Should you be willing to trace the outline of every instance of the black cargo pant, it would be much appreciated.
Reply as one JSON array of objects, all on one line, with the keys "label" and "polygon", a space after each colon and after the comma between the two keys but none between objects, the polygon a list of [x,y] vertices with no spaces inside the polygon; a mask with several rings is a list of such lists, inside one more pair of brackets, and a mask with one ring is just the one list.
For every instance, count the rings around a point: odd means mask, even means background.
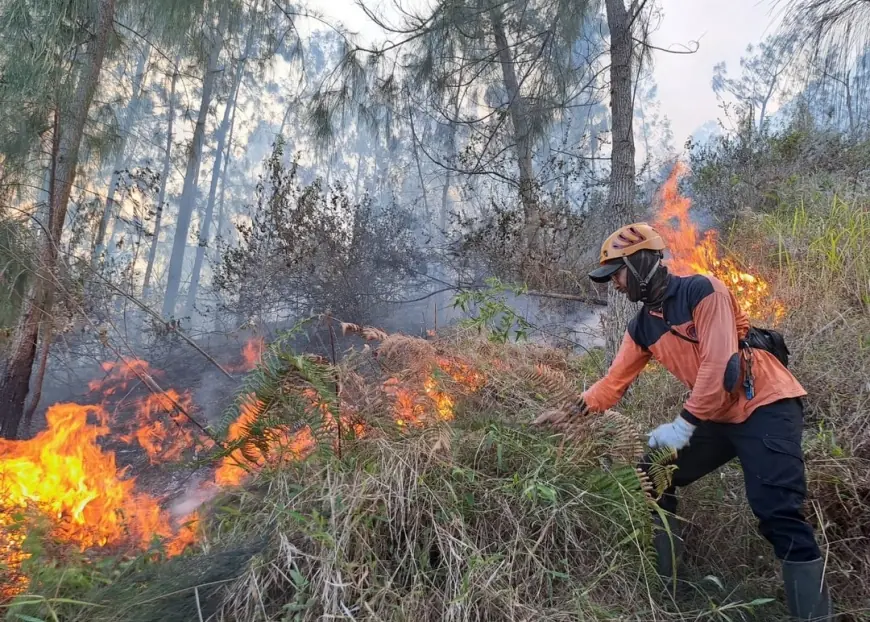
[{"label": "black cargo pant", "polygon": [[[758,520],[760,533],[771,543],[778,559],[798,562],[819,559],[820,553],[813,530],[804,517],[803,506],[807,492],[801,440],[803,427],[803,402],[799,399],[786,399],[758,408],[745,422],[737,424],[702,422],[696,429],[688,446],[678,452],[672,487],[665,492],[659,502],[661,508],[675,515],[677,508],[676,488],[688,485],[717,469],[735,457],[739,458],[743,470],[746,494],[750,506]],[[648,468],[648,458],[644,458],[641,467]]]}]

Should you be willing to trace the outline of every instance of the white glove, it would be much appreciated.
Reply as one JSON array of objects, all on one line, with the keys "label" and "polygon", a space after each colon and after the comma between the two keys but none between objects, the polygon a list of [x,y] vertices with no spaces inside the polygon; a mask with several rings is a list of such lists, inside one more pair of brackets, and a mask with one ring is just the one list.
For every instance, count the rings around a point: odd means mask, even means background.
[{"label": "white glove", "polygon": [[665,447],[670,447],[676,450],[680,450],[689,444],[689,441],[696,427],[679,415],[673,422],[664,424],[657,427],[650,433],[649,444],[651,448]]}]

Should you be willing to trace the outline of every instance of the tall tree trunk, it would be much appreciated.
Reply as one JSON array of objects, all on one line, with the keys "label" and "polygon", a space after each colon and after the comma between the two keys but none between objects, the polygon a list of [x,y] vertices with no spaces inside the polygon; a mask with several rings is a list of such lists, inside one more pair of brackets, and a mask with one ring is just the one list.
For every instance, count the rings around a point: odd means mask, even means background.
[{"label": "tall tree trunk", "polygon": [[358,150],[356,157],[357,158],[356,165],[356,170],[354,188],[354,195],[357,201],[361,201],[362,198],[360,190],[360,187],[363,159],[361,155]]},{"label": "tall tree trunk", "polygon": [[412,135],[412,148],[422,196],[423,209],[427,223],[431,223],[431,213],[429,208],[427,191],[417,146],[419,138],[417,135],[413,119],[413,111],[409,105],[408,111],[409,113],[409,123]]},{"label": "tall tree trunk", "polygon": [[239,60],[237,69],[226,104],[222,121],[217,133],[217,145],[208,200],[200,230],[199,241],[196,250],[195,259],[189,287],[186,305],[186,314],[191,315],[194,310],[205,253],[210,237],[211,222],[213,219],[215,202],[222,166],[231,117],[234,112],[239,91],[243,76],[245,64],[252,48],[255,28],[253,24],[249,31],[243,55]]},{"label": "tall tree trunk", "polygon": [[218,63],[223,43],[223,34],[226,16],[226,10],[222,5],[217,28],[214,34],[203,79],[202,98],[188,159],[184,182],[168,271],[167,285],[162,312],[163,318],[168,318],[175,313],[184,265],[184,260],[191,219],[195,204],[198,187],[198,179],[202,156],[206,122],[218,71]]},{"label": "tall tree trunk", "polygon": [[167,181],[171,171],[171,156],[173,140],[173,127],[175,112],[176,89],[178,78],[177,68],[180,58],[176,56],[175,63],[176,68],[173,74],[169,97],[169,105],[167,113],[167,133],[165,153],[156,207],[155,221],[153,235],[149,252],[143,284],[143,299],[147,300],[150,294],[153,269],[158,247],[165,204],[165,196]]},{"label": "tall tree trunk", "polygon": [[[233,138],[235,125],[236,107],[234,106],[230,122],[229,132],[224,159],[223,170],[221,174],[221,185],[220,196],[218,202],[218,220],[216,228],[216,236],[222,239],[224,235],[226,227],[226,217],[225,202],[228,170],[232,157],[232,152]],[[220,250],[216,247],[214,250],[214,261],[220,261]]]},{"label": "tall tree trunk", "polygon": [[490,11],[494,38],[502,70],[504,84],[509,101],[509,111],[514,131],[514,138],[516,143],[520,188],[520,198],[523,206],[527,237],[526,242],[532,244],[536,239],[540,224],[540,216],[535,183],[535,178],[532,155],[532,142],[525,103],[521,95],[511,50],[508,44],[500,9],[496,7]]},{"label": "tall tree trunk", "polygon": [[[448,215],[450,212],[451,202],[449,194],[452,182],[453,173],[449,168],[446,172],[444,185],[442,189],[441,206],[439,217],[439,227],[441,231],[441,236],[446,238],[448,225]],[[453,158],[456,154],[456,122],[450,122],[448,130],[448,138],[447,153]],[[460,109],[460,102],[458,92],[454,97],[453,115],[451,120],[458,120]]]},{"label": "tall tree trunk", "polygon": [[440,236],[446,237],[446,235],[448,224],[448,216],[451,203],[450,194],[450,190],[452,182],[452,171],[447,170],[444,183],[442,190],[441,205],[439,216],[439,222]]},{"label": "tall tree trunk", "polygon": [[23,306],[10,356],[0,382],[0,434],[6,439],[16,439],[22,418],[36,352],[40,314],[51,314],[51,294],[56,276],[57,251],[63,229],[72,186],[75,178],[80,146],[89,110],[99,79],[115,12],[115,0],[100,0],[94,36],[89,43],[85,59],[88,63],[80,73],[75,92],[69,106],[62,108],[57,127],[59,136],[55,162],[55,184],[49,212],[49,232],[40,255],[40,278],[36,278]]},{"label": "tall tree trunk", "polygon": [[847,70],[844,83],[846,94],[846,101],[849,124],[850,138],[854,138],[855,134],[855,126],[853,110],[853,103],[852,99],[850,71]]},{"label": "tall tree trunk", "polygon": [[[50,314],[43,311],[38,332],[37,339],[42,338],[42,346],[40,350],[40,362],[32,396],[24,412],[23,419],[25,434],[30,430],[33,417],[41,399],[42,390],[53,336],[53,319]],[[51,163],[47,170],[47,182],[45,186],[46,197],[44,212],[40,221],[45,223],[46,229],[43,233],[47,237],[49,229],[51,198],[56,192],[57,157],[59,146],[59,119],[56,113],[53,134],[51,154]],[[46,302],[43,306],[49,308],[53,305],[54,294],[53,289],[49,289],[46,294]],[[45,244],[47,239],[43,238]]]},{"label": "tall tree trunk", "polygon": [[[218,223],[214,234],[222,240],[226,229],[226,219],[227,175],[229,174],[230,164],[233,158],[233,133],[236,129],[236,106],[233,106],[233,116],[230,117],[230,132],[227,138],[227,144],[226,153],[224,153],[224,169],[221,173],[221,195],[218,201]],[[216,245],[214,249],[214,261],[220,261],[220,250]]]},{"label": "tall tree trunk", "polygon": [[766,119],[766,109],[774,93],[777,84],[778,72],[772,78],[762,102],[759,115],[758,126],[759,132],[763,132],[764,128],[764,122]]},{"label": "tall tree trunk", "polygon": [[[103,214],[99,224],[91,263],[95,266],[102,258],[104,253],[110,254],[105,243],[107,231],[111,225],[114,232],[113,224],[115,217],[115,196],[121,172],[129,166],[130,158],[127,147],[130,132],[138,116],[141,103],[141,97],[147,63],[150,57],[151,47],[148,43],[139,60],[134,80],[131,98],[124,113],[121,129],[122,141],[111,174],[110,183]],[[111,243],[108,248],[111,249]]]},{"label": "tall tree trunk", "polygon": [[[606,0],[607,21],[610,33],[610,94],[612,149],[607,214],[608,229],[613,230],[634,220],[635,216],[634,200],[635,182],[635,150],[633,133],[632,74],[632,38],[630,25],[631,17],[624,4],[624,0]],[[637,309],[636,305],[611,288],[608,294],[608,315],[605,333],[607,362],[611,362],[619,346],[628,322]]]},{"label": "tall tree trunk", "polygon": [[[54,336],[53,329],[54,325],[53,318],[49,315],[43,314],[43,320],[39,329],[39,339],[41,339],[41,345],[39,357],[39,364],[33,388],[33,391],[23,416],[24,432],[26,435],[31,427],[33,417],[40,403],[53,337]],[[53,291],[49,291],[47,295],[47,301],[46,306],[49,307],[53,304]]]}]

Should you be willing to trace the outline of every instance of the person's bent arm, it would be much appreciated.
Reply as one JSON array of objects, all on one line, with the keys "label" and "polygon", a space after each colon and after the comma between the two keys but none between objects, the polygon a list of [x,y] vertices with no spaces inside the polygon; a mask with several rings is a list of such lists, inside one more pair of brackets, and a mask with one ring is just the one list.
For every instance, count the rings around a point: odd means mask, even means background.
[{"label": "person's bent arm", "polygon": [[651,358],[651,353],[637,344],[627,330],[618,351],[612,363],[605,376],[588,388],[581,396],[589,410],[595,412],[602,412],[614,406],[622,397],[627,389],[635,380]]}]

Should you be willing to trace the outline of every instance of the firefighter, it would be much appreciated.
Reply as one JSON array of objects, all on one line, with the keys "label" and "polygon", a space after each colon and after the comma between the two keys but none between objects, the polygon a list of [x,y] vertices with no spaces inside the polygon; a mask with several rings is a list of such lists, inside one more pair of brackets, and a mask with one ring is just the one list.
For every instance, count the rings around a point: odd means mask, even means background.
[{"label": "firefighter", "polygon": [[[758,334],[724,283],[710,275],[681,277],[671,274],[662,263],[665,243],[658,233],[645,222],[623,226],[608,237],[600,249],[600,266],[588,275],[595,283],[611,282],[615,289],[642,306],[628,326],[618,351],[606,375],[583,393],[572,413],[544,413],[534,422],[538,425],[562,425],[591,412],[602,412],[614,406],[652,358],[660,363],[692,391],[675,420],[654,428],[649,435],[650,451],[669,446],[676,454],[672,485],[658,501],[674,539],[664,529],[656,529],[657,572],[665,577],[673,576],[672,545],[679,542],[676,489],[690,484],[738,457],[741,463],[747,497],[761,533],[769,542],[781,565],[789,611],[798,620],[832,620],[832,604],[824,576],[824,563],[812,529],[802,513],[807,490],[801,442],[806,391],[785,366],[782,354],[773,348],[761,348],[746,339]],[[641,466],[648,468],[651,459],[648,455]]]}]

